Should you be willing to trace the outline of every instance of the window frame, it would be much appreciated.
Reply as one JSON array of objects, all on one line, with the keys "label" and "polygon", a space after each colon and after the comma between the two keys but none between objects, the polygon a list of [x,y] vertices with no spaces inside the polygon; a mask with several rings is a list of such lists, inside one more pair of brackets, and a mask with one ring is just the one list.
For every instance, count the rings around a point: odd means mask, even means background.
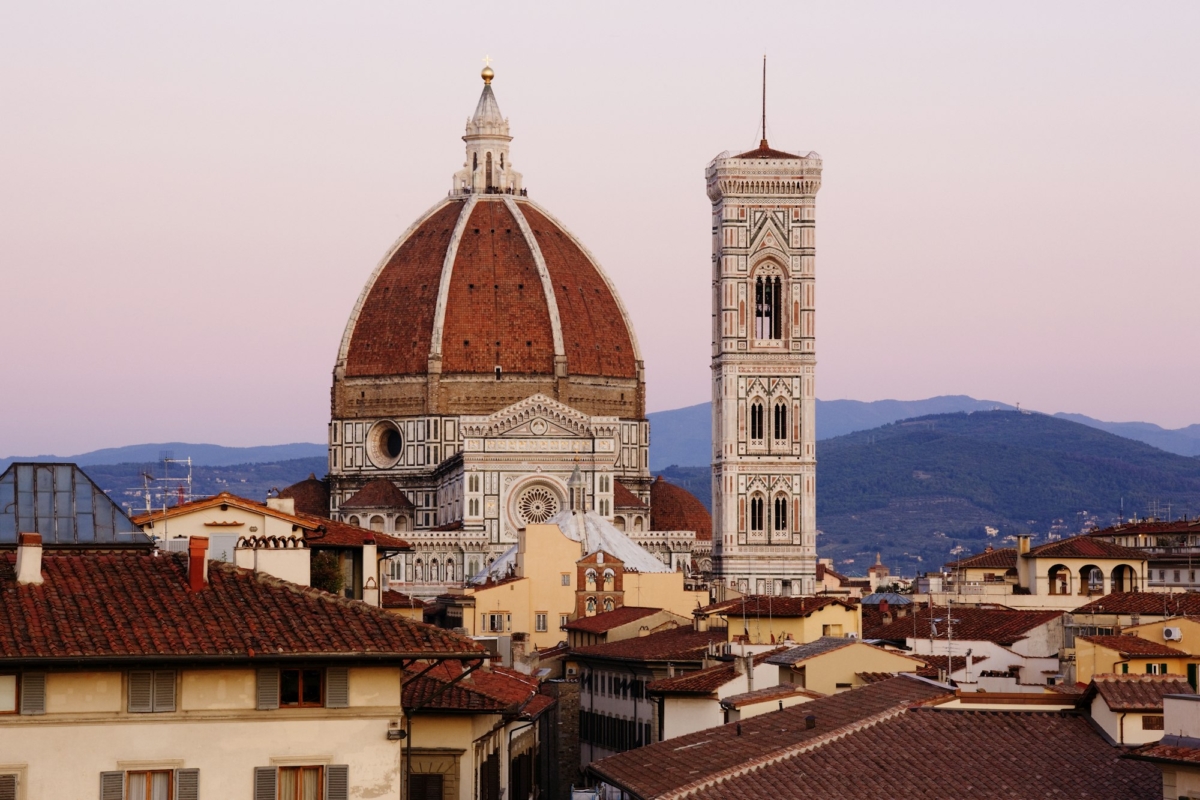
[{"label": "window frame", "polygon": [[542,611],[540,612],[535,612],[535,632],[548,632],[548,612]]},{"label": "window frame", "polygon": [[[287,765],[277,767],[276,778],[276,799],[281,800],[303,800],[301,795],[302,785],[300,778],[305,770],[318,770],[317,787],[317,796],[315,800],[324,800],[326,793],[326,765]],[[293,798],[286,798],[281,794],[283,790],[281,776],[289,771],[297,774],[296,793]]]},{"label": "window frame", "polygon": [[9,678],[13,678],[12,689],[12,706],[11,710],[4,710],[0,709],[0,716],[16,715],[20,715],[20,673],[6,673],[0,673],[0,679]]},{"label": "window frame", "polygon": [[[326,697],[326,670],[322,667],[302,666],[300,667],[280,667],[278,681],[279,709],[314,708],[324,708]],[[319,675],[320,695],[319,702],[313,703],[304,701],[304,682],[303,677],[305,672],[315,672]],[[283,698],[284,684],[284,675],[290,672],[297,672],[297,703],[285,703]]]},{"label": "window frame", "polygon": [[[168,788],[167,800],[174,800],[176,793],[176,769],[143,769],[139,770],[125,770],[124,791],[126,800],[153,800],[152,791],[152,775],[166,775]],[[132,796],[130,783],[134,776],[146,776],[146,794],[144,798],[136,798]]]}]

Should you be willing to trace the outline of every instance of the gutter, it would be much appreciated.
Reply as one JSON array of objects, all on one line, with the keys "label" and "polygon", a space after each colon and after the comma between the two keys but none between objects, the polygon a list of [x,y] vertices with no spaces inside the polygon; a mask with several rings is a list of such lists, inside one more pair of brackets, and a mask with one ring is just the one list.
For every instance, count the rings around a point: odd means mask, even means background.
[{"label": "gutter", "polygon": [[278,654],[264,653],[260,655],[251,651],[247,653],[209,655],[161,655],[157,654],[87,657],[22,657],[0,659],[0,665],[6,668],[31,667],[64,667],[91,668],[107,666],[133,666],[150,663],[160,665],[240,665],[269,666],[275,664],[311,663],[317,661],[331,662],[389,663],[408,660],[463,661],[480,659],[486,656],[478,651],[440,653],[418,652],[366,653],[324,653]]}]

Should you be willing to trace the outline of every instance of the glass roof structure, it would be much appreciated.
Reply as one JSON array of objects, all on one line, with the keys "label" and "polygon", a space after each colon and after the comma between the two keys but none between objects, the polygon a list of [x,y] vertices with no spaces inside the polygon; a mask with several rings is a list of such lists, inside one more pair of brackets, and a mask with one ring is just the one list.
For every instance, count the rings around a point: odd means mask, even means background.
[{"label": "glass roof structure", "polygon": [[74,463],[18,463],[10,465],[0,476],[0,547],[16,545],[18,533],[39,533],[45,546],[91,546],[136,545],[150,547],[153,541]]}]

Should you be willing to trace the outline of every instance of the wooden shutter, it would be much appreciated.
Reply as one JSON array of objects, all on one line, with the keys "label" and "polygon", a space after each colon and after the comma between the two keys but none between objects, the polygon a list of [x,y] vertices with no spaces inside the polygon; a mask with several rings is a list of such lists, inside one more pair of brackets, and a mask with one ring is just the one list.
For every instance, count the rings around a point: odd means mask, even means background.
[{"label": "wooden shutter", "polygon": [[153,711],[153,673],[149,671],[131,671],[129,674],[128,711],[132,713],[148,713]]},{"label": "wooden shutter", "polygon": [[17,796],[16,792],[17,788],[17,776],[13,774],[7,774],[5,775],[0,775],[0,800],[16,800]]},{"label": "wooden shutter", "polygon": [[348,669],[343,667],[327,668],[325,674],[326,688],[325,686],[326,708],[344,708],[349,707],[348,674]]},{"label": "wooden shutter", "polygon": [[[410,778],[410,800],[443,800],[444,780],[442,774],[412,774]],[[488,796],[484,786],[484,797]]]},{"label": "wooden shutter", "polygon": [[113,772],[104,772],[100,773],[100,800],[124,800],[125,777],[125,773],[120,771]]},{"label": "wooden shutter", "polygon": [[45,687],[46,673],[23,673],[20,678],[20,713],[26,715],[40,715],[45,713],[45,702],[46,698]]},{"label": "wooden shutter", "polygon": [[257,708],[261,710],[279,709],[279,670],[275,668],[264,668],[257,671]]},{"label": "wooden shutter", "polygon": [[178,769],[175,773],[175,782],[176,784],[174,796],[175,800],[199,800],[199,769]]},{"label": "wooden shutter", "polygon": [[277,771],[275,767],[256,767],[254,770],[254,800],[276,800],[276,791]]},{"label": "wooden shutter", "polygon": [[325,770],[326,781],[325,792],[325,800],[348,800],[349,796],[348,765],[328,765]]},{"label": "wooden shutter", "polygon": [[170,712],[176,710],[176,673],[172,671],[156,671],[154,675],[153,710],[157,712]]}]

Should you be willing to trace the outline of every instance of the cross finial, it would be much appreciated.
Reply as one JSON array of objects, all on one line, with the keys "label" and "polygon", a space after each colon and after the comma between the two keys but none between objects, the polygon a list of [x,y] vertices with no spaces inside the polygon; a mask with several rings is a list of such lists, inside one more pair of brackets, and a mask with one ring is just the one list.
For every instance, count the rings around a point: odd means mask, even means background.
[{"label": "cross finial", "polygon": [[485,55],[483,59],[485,66],[490,66],[491,59],[489,55]]},{"label": "cross finial", "polygon": [[481,73],[481,76],[486,84],[490,84],[494,76],[494,72],[490,66],[491,57],[487,55],[483,58],[485,65]]}]

